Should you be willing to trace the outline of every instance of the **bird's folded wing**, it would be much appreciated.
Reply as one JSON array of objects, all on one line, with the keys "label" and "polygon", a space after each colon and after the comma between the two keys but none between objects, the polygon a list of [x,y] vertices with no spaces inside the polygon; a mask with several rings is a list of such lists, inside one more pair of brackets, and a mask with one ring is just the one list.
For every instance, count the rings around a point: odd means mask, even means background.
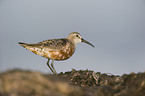
[{"label": "bird's folded wing", "polygon": [[[38,46],[41,46],[44,50],[48,51],[46,50],[51,51],[58,51],[63,50],[63,49],[69,41],[70,40],[63,38],[65,39],[52,39],[43,41],[38,43]],[[40,44],[42,45],[39,45]]]}]

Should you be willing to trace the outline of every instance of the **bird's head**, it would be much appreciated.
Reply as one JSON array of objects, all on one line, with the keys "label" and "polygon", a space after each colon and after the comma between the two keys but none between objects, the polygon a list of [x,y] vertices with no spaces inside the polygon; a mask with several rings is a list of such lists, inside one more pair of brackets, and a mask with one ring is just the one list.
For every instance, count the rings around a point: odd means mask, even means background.
[{"label": "bird's head", "polygon": [[93,47],[95,46],[93,45],[89,42],[81,37],[80,33],[76,32],[72,32],[72,34],[71,32],[67,38],[68,39],[72,41],[75,45],[78,43],[83,42],[92,46]]}]

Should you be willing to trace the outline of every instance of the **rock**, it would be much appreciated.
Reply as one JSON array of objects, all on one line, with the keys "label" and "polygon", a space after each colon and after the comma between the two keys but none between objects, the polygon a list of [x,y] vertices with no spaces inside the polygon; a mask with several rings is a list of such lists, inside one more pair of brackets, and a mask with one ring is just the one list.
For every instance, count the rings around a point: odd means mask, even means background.
[{"label": "rock", "polygon": [[59,75],[44,74],[37,72],[28,71],[24,70],[20,70],[16,69],[17,70],[13,70],[2,73],[0,73],[0,96],[144,96],[145,92],[145,72],[136,74],[134,73],[129,74],[125,74],[121,76],[117,76],[105,74],[101,74],[100,72],[95,73],[95,72],[88,70],[79,70],[77,71],[73,69],[72,71],[58,74]]}]

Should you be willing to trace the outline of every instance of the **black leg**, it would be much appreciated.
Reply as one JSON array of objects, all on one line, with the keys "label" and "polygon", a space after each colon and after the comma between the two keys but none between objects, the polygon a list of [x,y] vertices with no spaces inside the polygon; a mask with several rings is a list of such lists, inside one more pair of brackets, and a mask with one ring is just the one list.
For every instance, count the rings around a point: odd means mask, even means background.
[{"label": "black leg", "polygon": [[54,59],[51,63],[51,66],[54,71],[55,74],[57,74],[57,73],[53,65],[54,61]]},{"label": "black leg", "polygon": [[49,63],[50,59],[48,59],[47,64],[50,69],[54,75],[54,72],[50,66]]}]

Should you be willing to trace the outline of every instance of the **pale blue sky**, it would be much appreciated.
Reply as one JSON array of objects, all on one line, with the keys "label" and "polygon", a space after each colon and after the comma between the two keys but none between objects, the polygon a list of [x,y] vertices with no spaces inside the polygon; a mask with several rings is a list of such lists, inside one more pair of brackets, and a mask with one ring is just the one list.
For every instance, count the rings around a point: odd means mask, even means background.
[{"label": "pale blue sky", "polygon": [[67,37],[69,33],[74,31],[78,31],[84,38],[94,44],[95,48],[83,43],[78,44],[76,51],[73,56],[69,59],[65,61],[55,61],[54,66],[58,73],[62,71],[64,72],[69,71],[73,68],[77,70],[81,69],[84,70],[88,69],[97,72],[107,73],[118,74],[120,75],[124,73],[137,72],[145,72],[145,0],[0,0],[0,41],[1,45],[0,58],[0,71],[4,71],[17,68],[36,71],[40,71],[45,73],[49,73],[50,71],[46,64],[47,59],[34,54],[27,50],[17,44],[20,41],[28,43],[36,43],[44,40],[56,38],[60,38]]}]

